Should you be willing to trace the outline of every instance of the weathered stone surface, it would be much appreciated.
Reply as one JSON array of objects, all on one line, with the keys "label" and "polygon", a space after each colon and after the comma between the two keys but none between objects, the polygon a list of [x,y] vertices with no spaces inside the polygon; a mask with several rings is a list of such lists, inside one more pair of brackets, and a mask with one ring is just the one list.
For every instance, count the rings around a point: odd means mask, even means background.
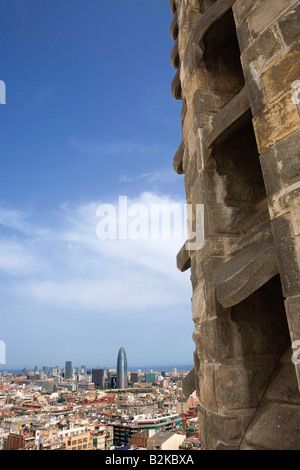
[{"label": "weathered stone surface", "polygon": [[184,395],[188,397],[189,396],[196,390],[195,374],[195,370],[194,368],[183,378],[182,382],[182,386]]},{"label": "weathered stone surface", "polygon": [[211,123],[212,129],[205,144],[209,149],[223,141],[238,130],[241,124],[240,122],[246,114],[246,120],[249,118],[250,104],[246,87],[243,87],[243,89],[225,106],[215,115]]},{"label": "weathered stone surface", "polygon": [[282,0],[278,1],[268,0],[264,0],[255,10],[248,18],[249,28],[253,38],[257,37],[259,35],[271,24],[279,17],[281,13],[292,5],[297,0]]},{"label": "weathered stone surface", "polygon": [[206,443],[206,450],[215,450],[220,443],[224,445],[236,448],[238,447],[250,421],[253,414],[253,410],[248,410],[239,413],[235,416],[222,415],[206,410]]},{"label": "weathered stone surface", "polygon": [[251,246],[246,250],[242,251],[222,266],[218,271],[216,275],[217,298],[224,308],[233,306],[242,301],[250,295],[278,273],[277,257],[276,257],[274,244],[272,238],[259,244]]},{"label": "weathered stone surface", "polygon": [[176,0],[170,0],[170,10],[172,14],[175,14],[176,12]]},{"label": "weathered stone surface", "polygon": [[276,192],[281,190],[285,184],[290,184],[300,179],[300,131],[296,131],[278,143],[273,147],[261,155],[260,158],[265,183],[268,197]]},{"label": "weathered stone surface", "polygon": [[171,92],[173,97],[178,100],[181,100],[182,96],[181,82],[180,79],[180,69],[179,67],[173,79],[171,86]]},{"label": "weathered stone surface", "polygon": [[175,42],[171,51],[170,58],[171,64],[174,68],[178,69],[179,65],[179,59],[178,42],[178,37]]},{"label": "weathered stone surface", "polygon": [[206,227],[208,236],[211,236],[227,234],[230,235],[235,234],[239,234],[240,227],[241,221],[244,217],[239,207],[232,207],[226,206],[219,204],[210,204],[206,206],[208,210],[207,229]]},{"label": "weathered stone surface", "polygon": [[269,66],[266,72],[262,76],[262,80],[267,98],[271,102],[273,101],[292,87],[293,82],[299,79],[300,75],[300,48],[298,47],[291,50],[285,55],[274,60]]},{"label": "weathered stone surface", "polygon": [[173,159],[173,165],[174,171],[178,174],[183,174],[183,166],[182,168],[184,151],[184,145],[182,141]]},{"label": "weathered stone surface", "polygon": [[198,370],[199,390],[199,397],[200,401],[205,407],[212,411],[217,411],[218,407],[215,392],[215,366],[210,364],[201,364]]},{"label": "weathered stone surface", "polygon": [[252,62],[251,64],[244,69],[244,76],[251,108],[253,116],[260,112],[267,104],[262,85],[261,79],[261,75],[256,62]]},{"label": "weathered stone surface", "polygon": [[201,280],[193,293],[192,300],[192,311],[193,319],[194,323],[198,325],[208,320],[207,304],[206,299],[205,284],[203,280]]},{"label": "weathered stone surface", "polygon": [[173,40],[176,40],[178,36],[178,16],[177,12],[176,12],[172,19],[171,23],[170,24],[170,35]]},{"label": "weathered stone surface", "polygon": [[[299,316],[300,308],[300,295],[294,297],[292,297],[285,300],[285,303],[287,312],[287,316],[290,329],[291,340],[292,342],[300,340],[300,314]],[[297,355],[297,351],[295,350],[294,352],[296,357]],[[300,358],[300,353],[297,358],[296,359]]]},{"label": "weathered stone surface", "polygon": [[215,368],[215,385],[217,401],[219,405],[219,410],[227,415],[229,411],[244,409],[256,408],[259,404],[264,392],[269,379],[270,372],[267,366],[259,366],[251,368],[243,367],[243,365],[234,364],[232,365],[223,365]]},{"label": "weathered stone surface", "polygon": [[290,339],[281,285],[280,277],[277,275],[243,301],[231,308],[230,313],[232,324],[232,330],[235,338],[234,347],[234,358],[240,362],[243,362],[244,366],[251,369],[257,367],[268,366],[272,372],[282,354],[290,343]]},{"label": "weathered stone surface", "polygon": [[293,230],[291,235],[295,237],[295,251],[298,252],[297,245],[299,241],[298,237],[300,236],[300,214],[299,210],[300,206],[300,181],[295,184],[288,186],[282,191],[274,195],[269,198],[269,209],[271,218],[274,219],[279,217],[285,214],[289,214]]},{"label": "weathered stone surface", "polygon": [[276,373],[265,394],[264,399],[275,402],[289,403],[295,405],[300,405],[300,396],[294,365],[292,362],[292,350],[289,350],[289,364],[281,364]]},{"label": "weathered stone surface", "polygon": [[275,27],[269,28],[250,45],[241,55],[241,60],[243,69],[247,67],[250,63],[254,62],[258,62],[261,69],[272,60],[275,56],[279,54],[283,46],[280,37],[279,33]]},{"label": "weathered stone surface", "polygon": [[214,181],[214,177],[215,173],[212,171],[206,170],[200,171],[200,173],[192,188],[192,205],[198,204],[202,204],[206,202],[216,202],[216,198]]},{"label": "weathered stone surface", "polygon": [[189,162],[186,172],[186,174],[184,180],[185,184],[185,188],[188,202],[189,202],[191,192],[198,175],[197,168],[197,156],[195,152]]},{"label": "weathered stone surface", "polygon": [[215,94],[211,91],[203,90],[198,89],[194,94],[193,99],[193,104],[192,102],[194,114],[207,113],[211,114],[215,114],[228,103],[228,97]]},{"label": "weathered stone surface", "polygon": [[233,10],[235,19],[237,26],[245,20],[261,3],[264,0],[237,0],[233,6]]},{"label": "weathered stone surface", "polygon": [[232,359],[233,349],[231,331],[231,326],[229,321],[222,318],[212,319],[200,324],[194,331],[193,336],[195,342],[197,346],[197,351],[199,359],[202,363],[214,363],[223,362]]},{"label": "weathered stone surface", "polygon": [[[300,407],[281,403],[268,403],[264,402],[256,414],[255,418],[246,433],[245,440],[247,444],[255,448],[262,448],[268,450],[299,450],[300,446]],[[240,448],[244,450],[244,442]]]},{"label": "weathered stone surface", "polygon": [[298,1],[286,14],[279,18],[278,23],[283,37],[285,42],[288,46],[297,44],[300,39],[300,30],[299,26],[300,22],[300,5]]},{"label": "weathered stone surface", "polygon": [[180,250],[177,255],[177,267],[182,273],[190,268],[190,257],[189,252],[187,249],[187,247],[185,243]]},{"label": "weathered stone surface", "polygon": [[294,239],[292,226],[288,215],[284,215],[272,221],[272,227],[276,252],[282,281],[284,295],[288,296],[298,293],[300,288],[300,268],[298,260],[298,255],[295,249]]},{"label": "weathered stone surface", "polygon": [[264,178],[267,195],[271,195],[282,188],[282,184],[280,170],[279,171],[276,155],[276,151],[274,147],[265,152],[260,156],[260,160]]},{"label": "weathered stone surface", "polygon": [[203,43],[203,39],[205,35],[213,26],[217,21],[223,18],[226,12],[228,12],[234,3],[235,0],[220,0],[214,3],[200,18],[193,32],[193,46],[197,51],[198,60],[194,61],[199,63],[203,57],[204,51]]},{"label": "weathered stone surface", "polygon": [[277,157],[278,167],[278,171],[282,180],[286,184],[292,183],[300,178],[300,129],[290,135],[280,142],[275,146]]},{"label": "weathered stone surface", "polygon": [[243,52],[249,46],[252,41],[249,29],[248,24],[247,22],[243,22],[237,29],[237,36],[240,48],[240,51]]},{"label": "weathered stone surface", "polygon": [[300,128],[300,115],[297,107],[293,102],[292,97],[293,93],[291,91],[287,93],[279,100],[272,105],[265,109],[254,117],[253,122],[258,144],[259,152],[262,153]]}]

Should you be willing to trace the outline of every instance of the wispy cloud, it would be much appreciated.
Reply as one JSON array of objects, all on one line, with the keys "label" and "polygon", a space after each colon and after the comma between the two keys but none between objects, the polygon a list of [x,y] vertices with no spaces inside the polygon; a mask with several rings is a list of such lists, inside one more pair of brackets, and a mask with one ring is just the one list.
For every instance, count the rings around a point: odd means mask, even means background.
[{"label": "wispy cloud", "polygon": [[[7,240],[0,244],[0,269],[9,276],[22,276],[22,282],[14,282],[15,295],[38,301],[65,307],[76,306],[76,308],[99,309],[99,305],[111,311],[126,311],[161,305],[174,305],[179,302],[182,294],[187,288],[175,266],[176,255],[184,240],[130,240],[98,240],[96,231],[99,220],[96,214],[98,203],[91,202],[87,204],[76,205],[65,203],[58,210],[58,226],[42,227],[28,221],[29,216],[17,211],[3,211],[1,222],[14,230],[16,241],[12,243]],[[137,198],[129,200],[129,204],[143,204],[146,208],[153,204],[175,204],[166,196],[162,197],[151,193],[143,193]],[[26,222],[26,238],[24,238],[24,218]]]}]

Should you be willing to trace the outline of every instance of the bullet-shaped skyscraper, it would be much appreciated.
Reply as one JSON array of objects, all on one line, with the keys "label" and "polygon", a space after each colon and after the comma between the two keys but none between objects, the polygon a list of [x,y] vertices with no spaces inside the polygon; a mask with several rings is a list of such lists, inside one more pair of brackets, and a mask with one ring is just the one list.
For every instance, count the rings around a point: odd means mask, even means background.
[{"label": "bullet-shaped skyscraper", "polygon": [[128,375],[127,358],[125,348],[121,347],[118,353],[117,364],[117,388],[119,389],[123,389],[128,387]]}]

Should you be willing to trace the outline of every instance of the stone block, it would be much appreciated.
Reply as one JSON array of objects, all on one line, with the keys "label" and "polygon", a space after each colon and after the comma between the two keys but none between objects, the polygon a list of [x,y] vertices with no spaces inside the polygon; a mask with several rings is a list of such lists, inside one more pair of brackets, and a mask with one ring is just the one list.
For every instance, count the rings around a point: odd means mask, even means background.
[{"label": "stone block", "polygon": [[193,320],[196,325],[200,325],[200,324],[208,320],[208,313],[207,311],[206,292],[204,279],[200,280],[198,285],[192,296],[192,310]]},{"label": "stone block", "polygon": [[215,368],[215,387],[218,406],[220,412],[227,414],[235,410],[244,409],[256,408],[260,402],[271,374],[268,366],[263,367],[263,366],[252,368],[244,367],[238,364],[228,365],[222,365]]},{"label": "stone block", "polygon": [[[292,297],[285,300],[286,311],[287,313],[287,317],[290,333],[292,343],[295,341],[299,341],[300,339],[300,314],[299,316],[300,308],[300,295],[297,296],[293,297]],[[296,355],[297,355],[297,351],[293,351]]]},{"label": "stone block", "polygon": [[186,195],[188,203],[190,203],[190,197],[193,186],[194,185],[198,175],[197,166],[197,156],[195,152],[190,160],[190,161],[186,170],[186,174],[184,179]]},{"label": "stone block", "polygon": [[214,171],[204,170],[200,172],[200,173],[197,179],[194,184],[192,191],[192,204],[194,205],[198,204],[202,204],[206,202],[215,202],[216,198],[214,184]]},{"label": "stone block", "polygon": [[279,33],[275,27],[270,27],[249,46],[241,55],[241,61],[244,70],[250,63],[256,61],[258,64],[261,71],[274,57],[280,53],[282,48],[282,44]]},{"label": "stone block", "polygon": [[238,26],[250,16],[251,12],[252,12],[261,4],[262,0],[237,0],[233,6],[233,11],[236,24]]},{"label": "stone block", "polygon": [[243,218],[243,214],[240,208],[236,207],[232,207],[221,204],[207,204],[208,220],[207,218],[206,229],[207,236],[223,235],[228,234],[239,234],[241,222]]},{"label": "stone block", "polygon": [[259,409],[245,436],[247,444],[256,448],[262,448],[266,450],[299,450],[300,444],[300,407],[286,404],[264,402],[262,406]]},{"label": "stone block", "polygon": [[217,411],[218,407],[216,398],[215,393],[215,366],[210,364],[201,364],[198,371],[199,389],[199,398],[201,403],[208,409],[212,411]]},{"label": "stone block", "polygon": [[265,399],[270,401],[277,402],[288,403],[300,406],[300,396],[294,365],[291,360],[292,356],[292,351],[290,351],[289,364],[281,364],[276,373],[265,394]]},{"label": "stone block", "polygon": [[276,149],[277,160],[281,178],[285,184],[289,184],[294,182],[300,179],[300,129],[287,137],[276,145],[275,149]]},{"label": "stone block", "polygon": [[293,233],[295,236],[295,242],[296,246],[299,242],[298,238],[300,235],[300,210],[299,212],[300,204],[300,181],[295,184],[296,185],[289,186],[279,194],[275,194],[275,195],[269,198],[269,205],[270,215],[272,219],[274,219],[284,214],[289,213],[293,229]]},{"label": "stone block", "polygon": [[206,435],[206,410],[203,406],[202,408],[201,403],[198,407],[198,420],[199,432],[201,443],[201,447],[202,449],[206,449],[207,448]]},{"label": "stone block", "polygon": [[193,99],[192,105],[194,110],[194,114],[208,114],[206,113],[214,114],[216,113],[227,104],[230,98],[228,96],[224,96],[212,93],[213,92],[198,89],[194,94]]},{"label": "stone block", "polygon": [[224,445],[236,448],[239,447],[240,442],[248,426],[254,411],[255,410],[247,410],[246,412],[237,413],[236,416],[226,416],[212,412],[206,411],[206,428],[207,450],[216,450],[217,446],[221,443]]},{"label": "stone block", "polygon": [[248,27],[248,23],[246,21],[242,23],[239,26],[236,31],[239,45],[240,49],[241,52],[245,50],[250,44],[252,40],[251,39],[250,32]]},{"label": "stone block", "polygon": [[245,81],[247,88],[252,114],[254,116],[259,112],[265,107],[267,103],[265,97],[261,81],[261,75],[256,62],[252,62],[251,64],[244,69],[244,73]]},{"label": "stone block", "polygon": [[292,83],[300,78],[300,48],[298,47],[291,50],[285,55],[275,59],[269,66],[262,76],[262,80],[267,98],[270,103],[287,91],[292,88]]},{"label": "stone block", "polygon": [[253,38],[255,38],[261,34],[268,26],[275,22],[275,21],[283,12],[285,10],[291,6],[297,0],[282,0],[278,1],[270,0],[264,0],[255,10],[248,18],[248,22],[250,31]]},{"label": "stone block", "polygon": [[276,147],[272,147],[272,148],[263,153],[260,157],[261,166],[263,174],[267,196],[271,195],[282,188],[281,172],[280,172],[276,156]]},{"label": "stone block", "polygon": [[253,123],[257,141],[259,153],[262,153],[300,128],[300,115],[297,106],[293,101],[292,91],[289,91],[279,100],[258,114],[253,119]]},{"label": "stone block", "polygon": [[282,35],[285,42],[288,46],[295,45],[299,43],[300,37],[300,30],[299,26],[300,22],[300,5],[299,3],[295,5],[290,10],[280,17],[278,21],[279,26]]},{"label": "stone block", "polygon": [[298,260],[298,255],[296,251],[293,229],[289,216],[287,214],[272,220],[272,228],[274,239],[276,254],[278,260],[284,295],[288,296],[299,293],[300,289],[300,268]]},{"label": "stone block", "polygon": [[228,361],[232,359],[233,352],[233,348],[230,322],[228,320],[220,318],[215,318],[202,323],[197,327],[196,327],[193,334],[193,338],[196,345],[198,357],[201,363],[215,363]]},{"label": "stone block", "polygon": [[182,386],[184,395],[188,397],[194,392],[196,388],[195,374],[195,370],[194,368],[183,378],[182,382]]}]

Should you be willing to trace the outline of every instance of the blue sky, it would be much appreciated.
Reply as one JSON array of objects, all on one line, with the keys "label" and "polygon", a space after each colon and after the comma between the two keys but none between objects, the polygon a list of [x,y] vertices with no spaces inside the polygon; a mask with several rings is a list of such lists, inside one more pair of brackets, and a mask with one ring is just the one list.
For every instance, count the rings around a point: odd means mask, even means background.
[{"label": "blue sky", "polygon": [[170,64],[170,53],[173,43],[169,34],[171,15],[168,0],[132,0],[108,2],[101,0],[2,0],[0,6],[1,78],[6,84],[6,105],[0,105],[1,140],[0,209],[0,338],[6,345],[6,363],[1,369],[62,364],[71,359],[74,365],[115,366],[119,346],[125,347],[130,365],[191,364],[194,347],[192,339],[193,326],[190,303],[191,289],[188,273],[181,274],[176,267],[176,254],[185,240],[99,240],[96,234],[98,205],[106,203],[117,206],[120,196],[127,196],[130,203],[140,203],[149,208],[153,203],[185,204],[184,180],[173,172],[172,160],[181,140],[180,119],[181,103],[172,98],[170,88],[175,71]]}]

